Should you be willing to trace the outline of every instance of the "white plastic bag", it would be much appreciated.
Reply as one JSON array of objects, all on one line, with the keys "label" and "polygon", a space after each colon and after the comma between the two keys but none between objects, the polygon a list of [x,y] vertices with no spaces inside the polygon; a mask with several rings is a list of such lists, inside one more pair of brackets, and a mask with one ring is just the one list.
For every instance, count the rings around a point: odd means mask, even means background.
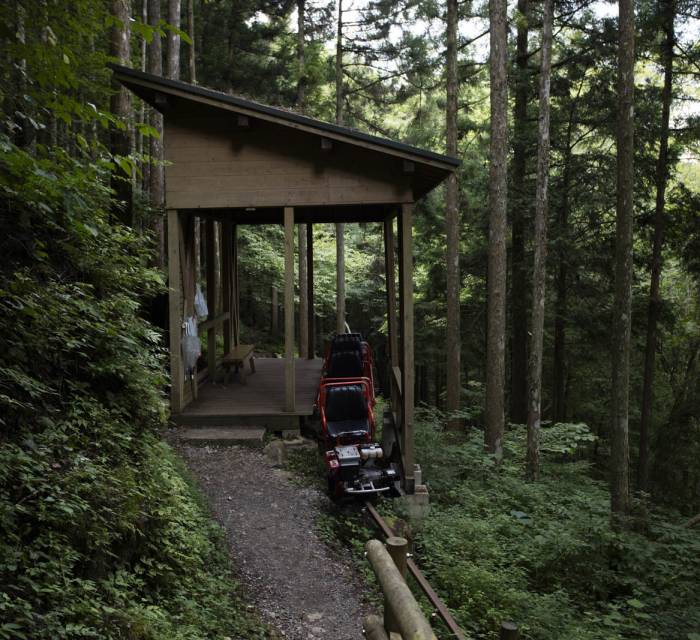
[{"label": "white plastic bag", "polygon": [[201,289],[201,286],[198,282],[196,285],[196,292],[194,300],[194,305],[196,314],[199,318],[203,318],[208,317],[209,312],[207,303]]},{"label": "white plastic bag", "polygon": [[186,319],[183,324],[183,332],[182,347],[184,368],[187,373],[191,373],[195,370],[197,361],[201,354],[201,344],[198,336],[197,319],[193,316]]}]

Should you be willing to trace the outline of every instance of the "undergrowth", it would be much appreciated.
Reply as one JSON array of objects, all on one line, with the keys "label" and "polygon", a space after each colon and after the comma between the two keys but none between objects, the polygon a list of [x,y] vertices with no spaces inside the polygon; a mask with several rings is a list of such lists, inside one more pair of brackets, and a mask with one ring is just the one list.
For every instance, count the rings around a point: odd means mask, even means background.
[{"label": "undergrowth", "polygon": [[59,150],[38,149],[35,159],[0,138],[0,325],[0,519],[0,639],[90,638],[140,640],[248,639],[265,637],[265,630],[243,604],[233,582],[219,527],[214,525],[181,473],[180,463],[158,436],[165,422],[163,362],[159,334],[140,316],[143,303],[164,287],[160,273],[148,267],[152,251],[146,238],[110,220],[109,165],[76,161]]},{"label": "undergrowth", "polygon": [[413,536],[421,568],[471,638],[497,639],[500,622],[511,619],[519,625],[523,639],[613,640],[627,638],[700,640],[700,538],[696,531],[683,528],[680,515],[648,508],[641,531],[615,531],[610,527],[609,494],[606,484],[593,479],[588,465],[578,454],[592,439],[583,425],[557,425],[544,429],[542,478],[535,483],[524,480],[525,428],[513,427],[506,435],[504,461],[499,465],[483,451],[483,433],[475,429],[467,437],[454,440],[442,429],[443,417],[427,409],[419,412],[416,427],[416,452],[430,489],[431,511],[421,526],[413,526]]}]

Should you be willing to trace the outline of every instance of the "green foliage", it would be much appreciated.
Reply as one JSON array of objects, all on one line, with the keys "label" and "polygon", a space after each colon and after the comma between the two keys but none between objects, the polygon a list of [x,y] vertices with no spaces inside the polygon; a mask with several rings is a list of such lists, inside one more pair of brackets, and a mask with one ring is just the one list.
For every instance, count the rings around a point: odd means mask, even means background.
[{"label": "green foliage", "polygon": [[654,511],[648,515],[648,532],[616,532],[610,527],[609,493],[604,483],[590,478],[590,465],[581,461],[562,461],[562,452],[570,459],[578,446],[586,446],[592,438],[584,425],[557,425],[543,429],[543,466],[541,481],[528,484],[523,477],[525,449],[523,429],[516,428],[506,433],[504,461],[498,466],[483,450],[481,431],[474,431],[466,438],[450,441],[450,435],[441,430],[442,418],[424,410],[417,422],[417,453],[431,492],[431,514],[414,536],[422,566],[463,627],[475,638],[496,638],[499,622],[508,619],[516,620],[525,638],[545,639],[685,638],[700,627],[700,603],[696,586],[700,568],[700,541],[696,533],[670,522],[683,522],[677,513]]},{"label": "green foliage", "polygon": [[184,639],[235,636],[243,638],[265,637],[261,627],[242,608],[234,588],[219,529],[213,525],[182,478],[173,454],[158,438],[165,419],[163,361],[160,336],[142,317],[142,304],[164,286],[161,274],[150,268],[150,239],[109,221],[108,163],[79,162],[58,149],[32,157],[3,138],[0,142],[0,326],[0,508],[0,638],[75,638]]}]

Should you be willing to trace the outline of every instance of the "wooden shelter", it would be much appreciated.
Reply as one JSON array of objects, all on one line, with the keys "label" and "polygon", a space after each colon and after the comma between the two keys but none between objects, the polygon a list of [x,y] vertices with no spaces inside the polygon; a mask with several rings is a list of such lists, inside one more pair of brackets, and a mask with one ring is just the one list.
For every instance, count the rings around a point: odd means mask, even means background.
[{"label": "wooden shelter", "polygon": [[[267,424],[283,424],[311,415],[320,373],[320,359],[315,358],[313,287],[313,225],[319,223],[381,222],[384,228],[388,337],[392,373],[391,406],[399,438],[407,490],[413,486],[414,353],[412,220],[414,202],[443,181],[459,164],[459,160],[403,144],[179,81],[174,81],[119,66],[112,66],[116,79],[164,115],[164,132],[169,290],[170,357],[172,382],[171,407],[173,418],[183,423],[220,425],[231,422],[260,424],[263,415]],[[272,362],[256,360],[257,372],[247,385],[212,385],[218,359],[239,344],[237,248],[236,228],[245,224],[275,224],[284,225],[285,286],[283,295],[285,356]],[[193,314],[194,224],[204,220],[207,252],[207,293],[213,303],[214,281],[213,235],[215,227],[221,228],[223,313],[210,315],[198,328],[208,334],[208,367],[186,381],[182,358],[183,319]],[[295,359],[294,304],[294,224],[307,224],[308,323],[309,351]],[[216,332],[223,333],[223,353],[216,354]]]}]

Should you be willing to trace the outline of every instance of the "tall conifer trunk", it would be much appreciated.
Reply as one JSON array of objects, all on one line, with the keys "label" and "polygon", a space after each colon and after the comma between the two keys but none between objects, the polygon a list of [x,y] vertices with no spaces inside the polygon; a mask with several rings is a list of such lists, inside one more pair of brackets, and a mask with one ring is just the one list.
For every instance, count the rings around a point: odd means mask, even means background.
[{"label": "tall conifer trunk", "polygon": [[188,20],[188,35],[191,41],[189,45],[188,52],[189,81],[193,84],[196,84],[196,56],[195,33],[194,1],[195,0],[187,0]]},{"label": "tall conifer trunk", "polygon": [[634,87],[634,13],[633,0],[619,0],[618,84],[617,157],[617,198],[615,268],[615,282],[612,342],[613,359],[612,368],[612,419],[610,472],[611,492],[611,506],[615,522],[630,512],[629,473],[629,383],[631,326],[631,304],[633,217]]},{"label": "tall conifer trunk", "polygon": [[510,299],[511,307],[511,356],[510,421],[521,424],[525,423],[528,409],[527,394],[527,347],[528,341],[527,318],[527,271],[525,261],[525,228],[526,212],[529,206],[525,185],[527,167],[528,135],[527,109],[529,96],[528,51],[529,19],[529,0],[518,0],[517,8],[518,12],[516,50],[516,60],[517,74],[515,88],[513,120],[514,124],[512,194],[510,209],[512,228]]},{"label": "tall conifer trunk", "polygon": [[487,358],[486,371],[485,442],[488,451],[500,458],[502,454],[502,440],[504,428],[504,375],[505,341],[506,285],[507,130],[507,40],[506,35],[507,5],[505,0],[489,0],[490,28],[490,101],[491,129],[490,141],[488,276],[487,290],[488,300]]},{"label": "tall conifer trunk", "polygon": [[304,110],[306,84],[305,63],[305,0],[297,0],[297,62],[299,69],[299,76],[297,84],[297,91],[296,104],[298,109],[302,111]]},{"label": "tall conifer trunk", "polygon": [[[336,333],[344,333],[346,320],[345,307],[345,262],[344,239],[344,224],[338,222],[335,226],[336,238]],[[343,106],[344,102],[343,83],[343,65],[342,61],[343,47],[342,43],[343,33],[343,0],[338,0],[338,13],[335,68],[336,76],[336,123],[342,125],[344,121]]]},{"label": "tall conifer trunk", "polygon": [[[181,39],[179,34],[173,30],[169,30],[167,36],[166,76],[171,79],[179,79],[180,75],[180,51]],[[168,0],[168,23],[176,29],[180,29],[181,23],[181,0]]]},{"label": "tall conifer trunk", "polygon": [[674,32],[675,0],[659,0],[659,8],[665,33],[665,38],[662,48],[664,72],[664,82],[662,92],[662,110],[659,152],[656,169],[656,192],[650,290],[649,295],[643,390],[640,429],[640,442],[638,476],[637,481],[639,489],[646,491],[648,487],[649,471],[649,436],[652,413],[655,360],[658,337],[657,327],[660,309],[660,281],[662,266],[662,254],[665,220],[665,194],[668,178],[668,152],[670,109],[672,100]]},{"label": "tall conifer trunk", "polygon": [[539,435],[541,419],[541,385],[545,300],[547,237],[548,191],[550,136],[550,90],[553,0],[544,0],[541,51],[539,107],[539,122],[534,237],[534,260],[532,282],[532,308],[528,376],[527,455],[527,474],[530,479],[535,480],[539,477]]},{"label": "tall conifer trunk", "polygon": [[[446,190],[447,290],[447,312],[446,409],[449,414],[459,409],[461,385],[460,353],[461,351],[459,294],[460,286],[459,249],[460,228],[459,221],[459,198],[457,176],[452,172],[447,179]],[[447,52],[446,56],[447,78],[446,129],[447,154],[457,157],[457,106],[458,86],[457,63],[457,39],[458,5],[457,0],[447,0]],[[458,429],[461,423],[458,419],[450,418],[447,425],[452,429]]]},{"label": "tall conifer trunk", "polygon": [[[130,44],[131,31],[130,27],[131,11],[131,0],[112,0],[111,12],[115,20],[111,30],[110,47],[110,55],[118,60],[119,64],[129,65],[131,49]],[[116,195],[116,200],[120,203],[117,208],[118,216],[124,224],[132,225],[132,190],[131,175],[127,176],[120,167],[111,174],[111,185]],[[131,103],[129,90],[113,79],[112,84],[113,93],[110,99],[110,109],[113,115],[126,125],[131,115]],[[128,129],[119,129],[113,126],[110,132],[110,145],[112,154],[120,156],[128,156],[130,152],[130,143]]]},{"label": "tall conifer trunk", "polygon": [[[161,267],[165,264],[165,234],[163,216],[164,174],[163,169],[163,147],[162,143],[163,127],[163,116],[157,111],[153,109],[151,124],[156,130],[158,135],[150,138],[150,155],[152,160],[149,177],[149,186],[151,205],[155,211],[155,228],[159,243],[158,262]],[[160,35],[156,32],[148,46],[147,67],[148,72],[157,75],[162,75],[162,45]],[[160,0],[148,0],[148,15],[149,25],[157,29],[161,18],[161,9]]]}]

